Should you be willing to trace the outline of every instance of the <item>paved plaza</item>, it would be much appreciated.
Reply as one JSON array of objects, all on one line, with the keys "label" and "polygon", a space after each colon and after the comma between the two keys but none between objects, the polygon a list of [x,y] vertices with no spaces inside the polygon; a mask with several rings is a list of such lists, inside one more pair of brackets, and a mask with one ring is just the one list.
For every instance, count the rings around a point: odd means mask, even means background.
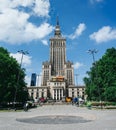
[{"label": "paved plaza", "polygon": [[112,110],[96,109],[88,110],[90,109],[75,106],[69,105],[42,105],[44,106],[40,106],[34,109],[31,109],[27,112],[22,111],[0,112],[0,130],[116,130],[116,110]]}]

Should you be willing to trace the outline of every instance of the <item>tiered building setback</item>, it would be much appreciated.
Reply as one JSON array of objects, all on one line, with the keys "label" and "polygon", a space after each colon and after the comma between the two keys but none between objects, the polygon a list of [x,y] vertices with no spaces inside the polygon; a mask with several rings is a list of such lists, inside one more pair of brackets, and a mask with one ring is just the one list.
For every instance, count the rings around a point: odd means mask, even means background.
[{"label": "tiered building setback", "polygon": [[51,78],[55,76],[55,77],[58,76],[63,76],[67,81],[67,85],[74,85],[74,78],[73,63],[69,62],[71,61],[66,61],[66,39],[63,37],[62,37],[60,29],[59,23],[57,20],[57,24],[55,28],[54,37],[52,38],[50,38],[50,61],[46,62],[43,63],[43,68],[42,66],[43,72],[42,70],[43,74],[42,72],[43,78],[42,83],[43,87],[45,85],[47,85],[47,81],[51,79]]}]

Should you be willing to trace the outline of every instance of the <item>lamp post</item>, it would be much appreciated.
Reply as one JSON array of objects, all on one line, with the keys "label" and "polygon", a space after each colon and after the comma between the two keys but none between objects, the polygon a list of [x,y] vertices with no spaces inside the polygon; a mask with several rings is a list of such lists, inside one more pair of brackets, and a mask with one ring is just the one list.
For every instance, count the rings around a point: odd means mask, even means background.
[{"label": "lamp post", "polygon": [[93,59],[93,63],[95,64],[95,58],[94,54],[98,52],[98,50],[94,49],[93,50],[89,49],[87,52],[91,54]]},{"label": "lamp post", "polygon": [[[90,49],[86,52],[89,53],[92,55],[93,61],[93,65],[95,65],[95,58],[94,54],[98,52],[98,50],[94,49],[92,50]],[[91,97],[91,88],[90,90],[90,95]],[[91,82],[92,84],[92,81]],[[90,98],[90,99],[91,99],[92,98]]]},{"label": "lamp post", "polygon": [[[87,52],[91,54],[93,58],[93,64],[94,66],[96,61],[95,60],[95,56],[93,55],[99,51],[95,49],[92,50],[88,50]],[[98,83],[96,83],[98,86],[98,92],[99,90],[98,94],[99,92],[99,96],[100,104],[101,102],[100,91],[100,89]],[[98,77],[97,70],[96,71],[96,80]],[[96,69],[97,69],[97,65],[96,64]],[[102,107],[102,103],[101,105],[101,109]]]},{"label": "lamp post", "polygon": [[[17,90],[20,76],[20,70],[19,71],[17,78],[17,81],[16,88],[14,96],[14,106],[15,110],[16,110],[15,106],[16,108],[15,104],[17,96]],[[20,68],[21,70],[23,58],[24,55],[29,54],[27,51],[26,51],[21,50],[17,52],[21,54],[21,59],[20,66],[19,70]]]},{"label": "lamp post", "polygon": [[[93,61],[93,65],[95,65],[95,58],[94,54],[98,52],[98,50],[94,49],[92,50],[90,49],[86,52],[92,55]],[[90,90],[90,95],[91,97],[91,88]],[[92,79],[91,82],[92,84]],[[97,78],[97,75],[96,76]],[[90,98],[90,99],[91,99],[92,98]]]}]

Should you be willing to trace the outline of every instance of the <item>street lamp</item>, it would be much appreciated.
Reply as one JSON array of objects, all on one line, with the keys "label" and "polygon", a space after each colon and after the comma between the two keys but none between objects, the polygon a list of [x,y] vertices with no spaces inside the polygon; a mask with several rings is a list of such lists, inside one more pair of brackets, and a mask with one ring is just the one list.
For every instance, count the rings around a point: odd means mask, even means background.
[{"label": "street lamp", "polygon": [[[91,54],[93,58],[93,65],[95,65],[95,58],[94,54],[98,52],[99,51],[95,49],[91,50],[89,49],[87,52]],[[101,103],[100,90],[98,83],[97,82],[98,88],[99,93],[98,91],[99,94],[99,98],[100,102]],[[96,80],[98,77],[97,71],[96,70]],[[97,69],[97,64],[96,67]],[[103,104],[101,104],[101,105],[102,105]],[[102,109],[102,106],[101,107]]]},{"label": "street lamp", "polygon": [[21,50],[19,51],[17,52],[21,54],[22,54],[21,58],[20,67],[21,69],[23,59],[23,55],[30,54],[27,52],[29,51],[25,51]]},{"label": "street lamp", "polygon": [[[18,78],[17,76],[17,81],[16,88],[14,96],[14,107],[16,110],[15,105],[17,94],[17,90],[20,76],[20,71],[19,69]],[[20,67],[21,69],[23,58],[24,55],[29,54],[28,51],[25,51],[21,50],[17,52],[21,54],[21,58]]]},{"label": "street lamp", "polygon": [[[94,54],[98,52],[98,50],[94,49],[92,50],[90,49],[86,52],[89,53],[92,55],[93,61],[93,65],[95,65],[95,58]],[[91,97],[91,88],[90,90],[90,95]],[[97,77],[97,74],[96,75]],[[92,84],[92,81],[91,82]],[[92,98],[90,98],[90,99],[91,99]]]},{"label": "street lamp", "polygon": [[93,62],[95,65],[95,58],[94,54],[98,52],[98,50],[94,49],[93,50],[89,49],[87,52],[91,54],[93,58]]}]

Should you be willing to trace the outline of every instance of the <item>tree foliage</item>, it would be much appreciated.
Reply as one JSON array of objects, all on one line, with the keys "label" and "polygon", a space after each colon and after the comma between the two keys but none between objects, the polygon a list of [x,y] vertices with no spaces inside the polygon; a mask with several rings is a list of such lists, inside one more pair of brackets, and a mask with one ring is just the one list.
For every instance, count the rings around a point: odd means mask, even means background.
[{"label": "tree foliage", "polygon": [[2,103],[13,102],[16,94],[16,101],[21,102],[25,101],[26,99],[27,101],[28,94],[25,81],[24,82],[25,75],[25,71],[23,68],[22,70],[19,63],[18,65],[18,62],[14,58],[10,56],[8,51],[2,47],[0,47],[0,103]]},{"label": "tree foliage", "polygon": [[116,103],[116,49],[114,48],[109,48],[111,49],[107,49],[106,53],[104,54],[100,60],[94,63],[92,67],[91,67],[89,72],[87,72],[88,75],[89,76],[84,78],[84,81],[86,85],[86,93],[88,96],[88,100],[98,100],[111,101],[115,101]]}]

